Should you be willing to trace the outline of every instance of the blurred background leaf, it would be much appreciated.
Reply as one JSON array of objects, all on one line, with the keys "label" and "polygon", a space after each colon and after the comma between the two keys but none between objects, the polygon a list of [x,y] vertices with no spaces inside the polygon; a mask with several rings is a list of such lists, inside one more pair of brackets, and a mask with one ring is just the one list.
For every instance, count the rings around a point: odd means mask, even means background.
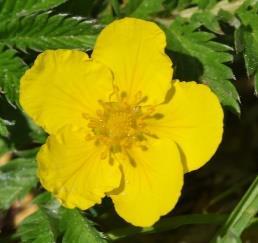
[{"label": "blurred background leaf", "polygon": [[241,22],[241,26],[235,31],[235,44],[237,52],[242,52],[244,57],[246,70],[248,77],[253,79],[254,81],[255,94],[258,95],[258,2],[253,1],[249,1],[250,5],[247,4],[242,6],[238,11],[237,14]]},{"label": "blurred background leaf", "polygon": [[48,216],[47,211],[43,209],[38,209],[37,211],[25,219],[19,227],[17,234],[21,239],[21,243],[29,243],[33,242],[42,243],[54,243],[56,242],[56,238],[54,226],[54,222],[52,222],[52,218]]},{"label": "blurred background leaf", "polygon": [[241,242],[241,235],[244,230],[250,226],[254,218],[258,211],[258,176],[257,176],[250,187],[241,200],[232,212],[225,223],[217,234],[213,242],[220,243],[224,243]]},{"label": "blurred background leaf", "polygon": [[16,56],[16,51],[12,49],[5,49],[4,46],[3,46],[0,41],[0,86],[1,90],[5,95],[9,102],[14,104],[14,103],[18,101],[19,80],[22,75],[26,69],[26,65],[23,61],[23,60]]},{"label": "blurred background leaf", "polygon": [[23,158],[15,159],[0,167],[0,209],[8,209],[15,200],[20,199],[26,195],[31,189],[35,187],[38,181],[36,174],[36,164],[35,159],[28,158],[28,159]]}]

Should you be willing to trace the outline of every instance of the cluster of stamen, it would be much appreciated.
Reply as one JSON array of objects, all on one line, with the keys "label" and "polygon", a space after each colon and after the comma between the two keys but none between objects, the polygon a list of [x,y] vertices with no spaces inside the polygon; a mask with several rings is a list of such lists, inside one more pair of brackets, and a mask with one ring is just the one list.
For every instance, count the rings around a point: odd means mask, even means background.
[{"label": "cluster of stamen", "polygon": [[146,141],[146,136],[153,136],[147,128],[147,119],[151,118],[156,109],[152,106],[143,106],[142,104],[145,100],[141,93],[137,93],[134,97],[134,99],[129,101],[129,100],[125,94],[121,94],[118,89],[115,92],[116,98],[113,102],[111,97],[109,102],[99,101],[102,109],[96,111],[96,117],[91,117],[85,113],[84,116],[89,122],[88,125],[92,130],[92,134],[88,134],[88,139],[94,139],[96,144],[102,144],[106,145],[106,152],[104,152],[102,157],[105,158],[109,152],[117,153],[115,152],[125,152],[129,148],[134,145],[144,147],[144,141]]}]

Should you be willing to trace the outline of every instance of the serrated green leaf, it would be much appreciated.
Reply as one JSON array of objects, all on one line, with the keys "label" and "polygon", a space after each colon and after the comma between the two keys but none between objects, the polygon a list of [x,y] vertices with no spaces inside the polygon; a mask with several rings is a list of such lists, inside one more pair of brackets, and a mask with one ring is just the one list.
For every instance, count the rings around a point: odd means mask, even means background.
[{"label": "serrated green leaf", "polygon": [[22,197],[29,191],[36,186],[37,182],[36,171],[36,163],[34,159],[28,158],[26,159],[20,158],[11,161],[4,165],[0,167],[0,209],[8,209],[13,202],[18,199]]},{"label": "serrated green leaf", "polygon": [[135,1],[137,0],[132,0],[128,2],[128,5],[130,5],[126,8],[130,10],[126,13],[131,15],[130,16],[138,18],[142,18],[145,19],[149,17],[149,16],[162,10],[162,4],[164,0],[141,0]]},{"label": "serrated green leaf", "polygon": [[[199,23],[189,22],[191,23],[185,21],[178,17],[172,24],[169,29],[165,30],[167,33],[167,48],[171,51],[185,55],[178,62],[185,64],[189,56],[194,58],[199,62],[199,66],[194,66],[193,72],[199,75],[192,75],[195,77],[199,76],[199,81],[210,86],[210,87],[217,95],[223,105],[231,109],[236,113],[240,113],[239,103],[238,105],[239,97],[238,93],[234,85],[228,80],[234,78],[232,70],[223,63],[232,61],[232,56],[225,51],[231,49],[225,45],[212,40],[215,36],[211,33],[197,31]],[[191,66],[185,65],[182,70],[191,69]]]},{"label": "serrated green leaf", "polygon": [[26,66],[22,60],[18,56],[17,58],[15,50],[11,49],[6,50],[3,45],[0,44],[0,88],[5,95],[9,102],[13,104],[17,102],[18,99],[19,81],[20,78],[25,71],[26,70]]},{"label": "serrated green leaf", "polygon": [[243,52],[247,74],[249,77],[253,77],[254,81],[255,94],[258,95],[258,86],[257,82],[258,72],[258,27],[257,29],[258,23],[258,2],[256,5],[247,7],[249,6],[247,4],[246,8],[242,8],[238,12],[238,16],[241,21],[241,25],[235,32],[235,44],[237,52]]},{"label": "serrated green leaf", "polygon": [[235,28],[237,28],[239,25],[240,24],[238,19],[236,17],[234,13],[233,11],[233,13],[226,11],[222,9],[220,9],[217,14],[217,19],[221,22],[227,23],[229,25]]},{"label": "serrated green leaf", "polygon": [[27,16],[31,14],[36,13],[40,11],[48,10],[53,8],[67,1],[68,0],[36,0],[38,1],[32,0],[3,0],[1,1],[0,2],[0,22],[5,22],[10,20],[10,18],[15,18],[23,16]]},{"label": "serrated green leaf", "polygon": [[191,21],[198,22],[209,30],[215,33],[221,34],[222,32],[222,31],[219,24],[217,17],[210,12],[208,11],[201,11],[203,12],[198,12],[192,15],[191,20]]},{"label": "serrated green leaf", "polygon": [[29,48],[38,51],[49,49],[64,48],[82,48],[87,49],[91,48],[95,42],[96,36],[99,30],[99,28],[91,21],[84,20],[83,18],[77,17],[69,17],[65,14],[61,14],[50,16],[49,13],[44,13],[39,15],[34,15],[12,20],[4,25],[0,23],[0,42],[10,46],[13,46],[25,52]]},{"label": "serrated green leaf", "polygon": [[54,225],[52,222],[52,218],[48,216],[47,212],[41,208],[40,209],[25,219],[21,224],[18,229],[17,237],[18,235],[21,239],[21,242],[24,243],[56,243],[55,238],[56,238],[55,234],[55,230],[53,226]]},{"label": "serrated green leaf", "polygon": [[94,228],[93,223],[89,221],[80,214],[78,210],[64,209],[63,208],[62,213],[61,222],[64,229],[64,235],[62,243],[106,243],[106,240],[102,237],[104,236]]}]

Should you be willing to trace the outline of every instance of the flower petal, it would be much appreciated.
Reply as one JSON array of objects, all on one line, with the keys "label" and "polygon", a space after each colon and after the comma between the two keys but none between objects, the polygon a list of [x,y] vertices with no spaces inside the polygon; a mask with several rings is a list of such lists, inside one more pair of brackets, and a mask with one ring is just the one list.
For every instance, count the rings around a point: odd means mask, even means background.
[{"label": "flower petal", "polygon": [[129,160],[120,161],[123,169],[123,178],[120,190],[116,190],[111,194],[110,194],[117,212],[122,218],[136,226],[146,227],[154,224],[161,216],[166,214],[173,209],[180,195],[183,182],[183,169],[180,160],[180,155],[177,146],[171,141],[165,139],[150,142],[146,151],[138,147],[133,148],[129,153],[132,160]]},{"label": "flower petal", "polygon": [[78,207],[81,209],[86,209],[97,203],[101,203],[101,198],[105,196],[105,193],[119,187],[121,179],[121,172],[119,168],[118,163],[112,162],[108,159],[101,159],[102,147],[95,145],[94,140],[87,141],[86,137],[87,133],[86,129],[72,128],[67,126],[54,135],[50,135],[46,144],[42,146],[37,156],[38,166],[39,164],[38,175],[44,188],[53,193],[66,207],[71,208]]},{"label": "flower petal", "polygon": [[223,111],[218,99],[214,93],[210,90],[208,86],[202,84],[198,84],[194,82],[180,82],[176,81],[174,87],[175,87],[175,91],[170,102],[167,104],[159,106],[157,112],[163,114],[164,118],[157,120],[150,120],[149,129],[154,133],[160,137],[165,137],[170,139],[177,143],[181,151],[184,161],[185,171],[187,172],[198,169],[206,163],[210,159],[217,149],[222,139],[223,127]]},{"label": "flower petal", "polygon": [[166,44],[166,40],[165,35],[161,29],[154,23],[138,19],[130,18],[123,18],[125,19],[115,21],[106,27],[100,34],[97,40],[93,53],[93,59],[100,61],[109,67],[113,71],[116,84],[122,92],[126,92],[130,100],[135,98],[133,97],[139,92],[148,97],[147,103],[152,104],[156,104],[160,103],[164,100],[165,95],[171,84],[172,74],[171,61],[164,51]]},{"label": "flower petal", "polygon": [[36,123],[44,128],[48,133],[54,133],[60,128],[67,124],[81,124],[86,122],[83,118],[82,113],[86,113],[95,112],[98,107],[98,99],[107,99],[112,92],[112,75],[110,71],[101,64],[89,59],[86,53],[75,50],[55,50],[57,51],[48,50],[38,56],[32,68],[27,71],[21,79],[20,94],[20,102],[25,111],[34,119]]}]

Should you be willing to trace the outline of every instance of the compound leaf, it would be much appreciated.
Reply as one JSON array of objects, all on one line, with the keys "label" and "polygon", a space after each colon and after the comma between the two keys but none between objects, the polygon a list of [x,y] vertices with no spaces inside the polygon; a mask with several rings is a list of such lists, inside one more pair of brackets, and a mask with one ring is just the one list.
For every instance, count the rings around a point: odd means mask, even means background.
[{"label": "compound leaf", "polygon": [[[198,77],[200,82],[209,85],[212,90],[217,94],[222,104],[237,113],[240,113],[239,103],[238,105],[239,97],[238,93],[234,85],[229,80],[235,78],[231,70],[225,63],[232,61],[232,56],[227,51],[232,49],[229,46],[211,40],[216,36],[214,34],[206,32],[198,31],[197,30],[201,23],[192,22],[188,22],[178,17],[172,24],[167,31],[167,39],[168,43],[167,45],[168,49],[174,52],[183,54],[183,60],[177,62],[180,63],[187,63],[187,56],[194,58],[199,62],[201,67],[197,68],[196,67],[192,68],[192,72],[199,72]],[[185,72],[189,72],[192,66],[186,65],[181,69]],[[181,67],[175,67],[179,69]]]},{"label": "compound leaf", "polygon": [[34,213],[28,217],[23,221],[18,229],[18,231],[17,235],[21,238],[21,242],[24,243],[29,243],[33,242],[38,243],[55,243],[55,237],[56,239],[55,233],[55,229],[53,225],[52,218],[48,215],[46,211],[41,208]]},{"label": "compound leaf", "polygon": [[47,49],[66,48],[91,48],[95,41],[96,36],[98,32],[98,27],[91,21],[84,20],[83,18],[77,17],[68,17],[68,15],[60,14],[51,17],[49,13],[44,13],[42,14],[29,16],[22,18],[14,19],[6,24],[0,24],[0,43],[15,47],[25,52],[29,48],[38,51],[42,51]]},{"label": "compound leaf", "polygon": [[12,203],[16,200],[21,198],[34,187],[35,187],[37,183],[36,170],[36,163],[34,159],[28,158],[20,158],[11,161],[4,165],[0,167],[0,209],[8,209]]},{"label": "compound leaf", "polygon": [[[94,228],[93,223],[88,220],[81,215],[78,210],[64,209],[62,211],[62,224],[65,232],[64,235],[62,243],[88,243],[86,242],[93,243],[106,243],[106,241],[103,237],[103,235]],[[73,227],[70,226],[72,225]]]},{"label": "compound leaf", "polygon": [[15,18],[23,16],[28,16],[28,15],[42,11],[51,9],[67,1],[68,0],[36,0],[38,1],[32,0],[1,0],[0,3],[0,22],[7,21],[11,18]]},{"label": "compound leaf", "polygon": [[5,49],[3,45],[0,44],[0,88],[1,90],[5,95],[9,102],[13,103],[13,104],[18,101],[19,80],[20,78],[25,71],[26,70],[26,66],[22,60],[18,57],[16,55],[16,51],[12,49]]},{"label": "compound leaf", "polygon": [[254,6],[248,6],[241,8],[238,12],[238,16],[241,22],[241,26],[236,30],[235,35],[235,45],[238,52],[243,52],[247,74],[248,76],[253,78],[254,80],[255,94],[258,95],[258,27],[257,29],[258,23],[258,3]]}]

